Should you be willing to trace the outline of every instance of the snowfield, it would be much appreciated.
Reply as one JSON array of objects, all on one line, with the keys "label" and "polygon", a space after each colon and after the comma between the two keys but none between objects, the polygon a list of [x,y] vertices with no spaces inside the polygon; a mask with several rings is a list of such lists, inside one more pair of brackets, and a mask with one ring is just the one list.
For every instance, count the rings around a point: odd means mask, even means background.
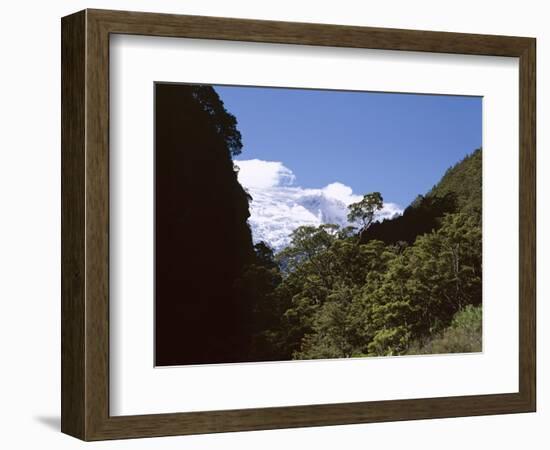
[{"label": "snowfield", "polygon": [[[316,226],[329,223],[342,226],[355,225],[347,221],[348,205],[361,199],[362,195],[354,194],[351,188],[339,182],[332,183],[323,188],[303,188],[297,185],[295,177],[291,170],[278,161],[247,160],[233,161],[238,169],[239,182],[248,191],[252,198],[250,209],[251,216],[248,221],[252,231],[254,242],[264,241],[272,247],[275,251],[279,251],[289,244],[291,232],[301,225],[309,225]],[[384,203],[384,207],[377,216],[378,220],[389,218],[402,213],[402,209],[394,203]]]}]

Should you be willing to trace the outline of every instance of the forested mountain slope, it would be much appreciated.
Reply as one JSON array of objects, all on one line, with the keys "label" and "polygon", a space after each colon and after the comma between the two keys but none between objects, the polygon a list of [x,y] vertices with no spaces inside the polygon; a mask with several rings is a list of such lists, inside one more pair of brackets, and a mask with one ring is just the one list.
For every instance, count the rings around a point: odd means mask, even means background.
[{"label": "forested mountain slope", "polygon": [[436,198],[441,198],[453,193],[456,198],[456,211],[466,213],[480,215],[482,207],[482,149],[477,149],[461,161],[449,169],[442,178],[432,189],[427,195],[427,197]]},{"label": "forested mountain slope", "polygon": [[334,358],[450,352],[464,352],[481,351],[482,255],[481,216],[481,150],[477,150],[446,172],[439,183],[423,197],[419,197],[406,211],[402,217],[373,224],[358,235],[333,225],[323,225],[319,227],[301,227],[293,233],[290,245],[276,256],[283,277],[274,290],[266,292],[263,297],[271,300],[264,305],[278,305],[272,316],[277,316],[281,308],[286,309],[273,328],[259,335],[265,342],[263,358],[296,359]]},{"label": "forested mountain slope", "polygon": [[482,188],[482,150],[478,149],[448,170],[441,179],[425,196],[419,195],[411,205],[406,208],[402,216],[373,223],[361,236],[361,242],[365,243],[371,240],[380,240],[388,244],[393,244],[401,241],[412,244],[418,236],[432,231],[440,227],[440,219],[446,213],[454,213],[461,212],[481,218]]}]

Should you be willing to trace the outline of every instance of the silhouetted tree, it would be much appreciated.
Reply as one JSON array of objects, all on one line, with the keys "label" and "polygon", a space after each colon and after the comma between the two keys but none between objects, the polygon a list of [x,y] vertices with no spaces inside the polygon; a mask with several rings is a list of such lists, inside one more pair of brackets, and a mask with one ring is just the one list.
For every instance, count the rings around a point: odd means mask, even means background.
[{"label": "silhouetted tree", "polygon": [[383,198],[379,192],[372,192],[374,193],[365,194],[362,199],[358,202],[353,203],[348,206],[349,212],[347,217],[350,222],[360,221],[362,225],[360,232],[367,230],[374,220],[376,212],[382,209],[383,205]]},{"label": "silhouetted tree", "polygon": [[228,113],[212,86],[157,84],[155,95],[156,120],[155,125],[155,280],[156,364],[163,365],[228,362],[247,360],[252,337],[249,319],[248,303],[242,299],[235,285],[245,269],[255,258],[251,234],[247,221],[249,214],[249,197],[238,182],[231,156],[240,153],[242,145],[235,117]]}]

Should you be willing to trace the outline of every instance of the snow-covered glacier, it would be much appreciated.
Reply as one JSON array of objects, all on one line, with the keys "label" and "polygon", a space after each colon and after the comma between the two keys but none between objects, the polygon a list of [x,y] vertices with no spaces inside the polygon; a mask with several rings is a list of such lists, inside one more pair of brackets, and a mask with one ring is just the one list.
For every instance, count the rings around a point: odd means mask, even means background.
[{"label": "snow-covered glacier", "polygon": [[[343,226],[354,225],[347,222],[348,204],[361,200],[362,196],[354,194],[350,187],[338,182],[332,183],[323,188],[303,188],[297,185],[294,174],[280,162],[274,161],[264,161],[255,159],[235,161],[238,171],[239,181],[252,197],[249,222],[255,242],[263,241],[269,244],[275,251],[279,251],[290,243],[290,236],[293,230],[302,225],[309,225],[316,226],[329,223]],[[378,220],[402,213],[401,207],[392,203],[385,203],[383,208],[378,215]]]}]

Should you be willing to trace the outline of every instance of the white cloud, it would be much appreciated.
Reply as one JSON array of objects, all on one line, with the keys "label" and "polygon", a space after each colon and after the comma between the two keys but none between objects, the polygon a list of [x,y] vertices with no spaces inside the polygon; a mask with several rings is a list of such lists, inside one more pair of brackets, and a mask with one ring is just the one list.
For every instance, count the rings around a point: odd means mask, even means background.
[{"label": "white cloud", "polygon": [[[253,199],[250,205],[251,216],[249,220],[253,235],[254,241],[265,241],[277,250],[284,248],[289,242],[292,231],[302,225],[311,225],[316,226],[326,223],[333,223],[342,226],[351,225],[347,220],[347,205],[362,199],[361,195],[354,194],[352,188],[339,182],[335,182],[318,189],[305,188],[295,185],[295,174],[281,162],[254,160],[234,161],[239,169],[238,177],[240,182],[249,192]],[[378,215],[379,219],[392,217],[396,214],[401,214],[402,210],[398,205],[391,203],[385,203],[383,208]]]},{"label": "white cloud", "polygon": [[239,168],[239,180],[242,185],[248,188],[266,188],[278,186],[291,185],[295,182],[295,177],[292,171],[286,167],[281,162],[275,161],[263,161],[255,158],[251,160],[234,161]]},{"label": "white cloud", "polygon": [[322,189],[323,193],[328,196],[339,200],[346,204],[346,206],[352,203],[360,201],[362,197],[359,195],[354,195],[351,187],[350,187],[339,182],[335,182],[328,185]]}]

